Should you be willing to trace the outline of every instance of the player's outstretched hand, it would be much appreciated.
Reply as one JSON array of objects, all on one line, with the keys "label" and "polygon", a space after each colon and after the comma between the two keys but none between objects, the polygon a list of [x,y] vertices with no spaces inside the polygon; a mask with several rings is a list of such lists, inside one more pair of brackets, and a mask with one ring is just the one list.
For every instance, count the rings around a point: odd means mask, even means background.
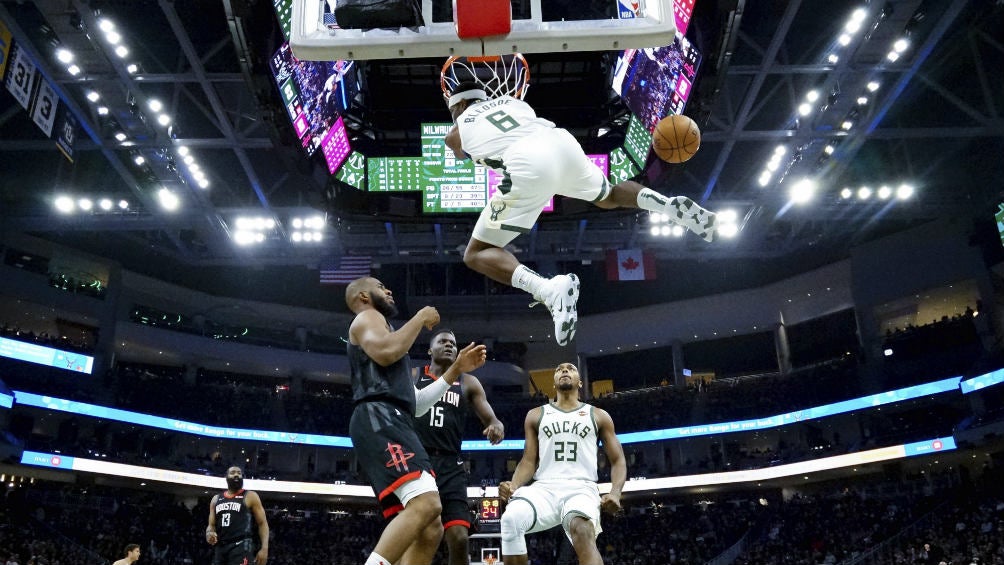
[{"label": "player's outstretched hand", "polygon": [[437,309],[431,306],[425,306],[415,316],[422,321],[423,326],[428,330],[432,330],[440,321],[440,316]]},{"label": "player's outstretched hand", "polygon": [[500,422],[491,424],[483,430],[483,435],[494,445],[500,443],[504,437],[504,425]]},{"label": "player's outstretched hand", "polygon": [[601,497],[601,510],[610,514],[617,514],[622,509],[620,501],[620,496],[616,496],[608,493]]},{"label": "player's outstretched hand", "polygon": [[499,485],[499,497],[504,501],[508,501],[513,492],[512,483],[511,481],[502,481]]},{"label": "player's outstretched hand", "polygon": [[467,373],[484,365],[486,361],[487,350],[485,345],[476,345],[472,342],[459,352],[456,359],[453,364],[460,373]]}]

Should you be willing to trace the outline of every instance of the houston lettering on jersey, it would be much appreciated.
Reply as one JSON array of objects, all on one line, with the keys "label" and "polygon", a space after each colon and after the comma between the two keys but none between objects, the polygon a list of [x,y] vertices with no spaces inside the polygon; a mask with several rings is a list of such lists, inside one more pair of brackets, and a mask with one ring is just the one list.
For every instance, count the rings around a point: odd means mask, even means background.
[{"label": "houston lettering on jersey", "polygon": [[242,501],[222,501],[216,504],[215,510],[217,514],[227,511],[231,511],[240,512],[244,506]]}]

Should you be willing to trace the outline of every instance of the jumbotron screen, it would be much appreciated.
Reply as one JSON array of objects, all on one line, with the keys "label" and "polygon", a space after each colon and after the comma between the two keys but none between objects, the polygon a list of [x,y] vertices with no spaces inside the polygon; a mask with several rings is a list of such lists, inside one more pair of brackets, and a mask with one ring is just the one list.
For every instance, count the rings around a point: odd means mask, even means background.
[{"label": "jumbotron screen", "polygon": [[682,114],[690,95],[702,56],[686,38],[678,34],[671,45],[656,48],[628,49],[623,51],[616,64],[612,84],[613,91],[619,94],[629,109],[639,117],[647,130],[651,131],[659,120],[669,114]]},{"label": "jumbotron screen", "polygon": [[294,129],[309,157],[332,139],[332,128],[336,126],[339,117],[349,107],[360,89],[359,80],[355,62],[342,60],[332,61],[302,61],[295,58],[288,43],[284,43],[271,58],[270,66]]}]

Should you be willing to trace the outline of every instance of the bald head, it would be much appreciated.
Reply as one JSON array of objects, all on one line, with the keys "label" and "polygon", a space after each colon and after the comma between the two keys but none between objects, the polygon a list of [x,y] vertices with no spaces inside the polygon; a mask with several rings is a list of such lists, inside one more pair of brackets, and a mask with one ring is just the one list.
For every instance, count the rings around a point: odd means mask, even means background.
[{"label": "bald head", "polygon": [[371,277],[362,277],[353,281],[347,286],[345,297],[347,307],[354,313],[358,313],[362,310],[366,300],[363,297],[363,293],[369,294],[370,291],[375,285],[376,280]]},{"label": "bald head", "polygon": [[378,279],[371,277],[362,277],[350,283],[346,289],[346,304],[353,313],[358,314],[366,310],[374,309],[387,318],[394,317],[397,313],[397,308],[392,297],[392,292]]}]

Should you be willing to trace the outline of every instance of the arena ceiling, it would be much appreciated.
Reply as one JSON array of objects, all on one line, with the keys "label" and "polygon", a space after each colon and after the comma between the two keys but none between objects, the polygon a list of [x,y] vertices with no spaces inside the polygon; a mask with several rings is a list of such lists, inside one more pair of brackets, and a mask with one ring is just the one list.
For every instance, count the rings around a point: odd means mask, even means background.
[{"label": "arena ceiling", "polygon": [[[263,0],[43,0],[31,2],[0,1],[0,16],[80,125],[71,164],[6,89],[0,95],[0,220],[7,231],[26,233],[110,258],[141,272],[154,255],[181,267],[249,265],[315,265],[324,256],[367,253],[383,263],[457,262],[475,216],[423,216],[415,199],[356,191],[331,179],[319,156],[309,160],[299,151],[266,62],[281,40],[271,2]],[[687,112],[703,128],[702,150],[685,165],[668,165],[650,160],[643,180],[664,193],[689,195],[713,209],[735,208],[741,229],[737,237],[708,245],[696,237],[668,238],[650,236],[647,214],[600,211],[568,201],[514,245],[521,259],[541,261],[598,259],[607,248],[647,247],[664,259],[772,259],[810,255],[840,258],[856,243],[946,216],[989,221],[999,200],[1004,168],[1004,51],[1002,2],[954,0],[891,0],[886,2],[698,0],[688,37],[705,55]],[[355,145],[373,156],[416,153],[419,122],[447,120],[438,89],[439,59],[360,62],[366,80],[360,101],[346,116]],[[614,53],[529,54],[533,83],[527,99],[544,115],[573,131],[587,147],[608,150],[621,139],[627,111],[608,86]],[[230,239],[237,216],[270,216],[280,221],[273,238],[244,249]],[[319,245],[294,244],[289,237],[291,217],[326,213],[325,239]],[[114,210],[60,215],[53,207],[58,194],[111,199]],[[905,184],[916,189],[911,200],[841,198],[841,189]],[[815,198],[802,206],[789,203],[789,189],[804,176],[819,180]],[[101,17],[113,20],[130,54],[119,58],[98,30]],[[862,5],[869,13],[844,47],[838,42],[850,14]],[[176,153],[183,144],[200,165],[208,185],[202,189]],[[789,148],[765,187],[758,181],[779,143]],[[74,77],[55,56],[57,46],[71,49],[82,72]],[[164,211],[158,199],[162,187],[181,197],[178,211]],[[170,128],[158,125],[148,103],[155,98],[171,118]],[[797,112],[810,89],[821,93],[806,117]],[[901,36],[910,42],[896,62],[886,56]]]}]

